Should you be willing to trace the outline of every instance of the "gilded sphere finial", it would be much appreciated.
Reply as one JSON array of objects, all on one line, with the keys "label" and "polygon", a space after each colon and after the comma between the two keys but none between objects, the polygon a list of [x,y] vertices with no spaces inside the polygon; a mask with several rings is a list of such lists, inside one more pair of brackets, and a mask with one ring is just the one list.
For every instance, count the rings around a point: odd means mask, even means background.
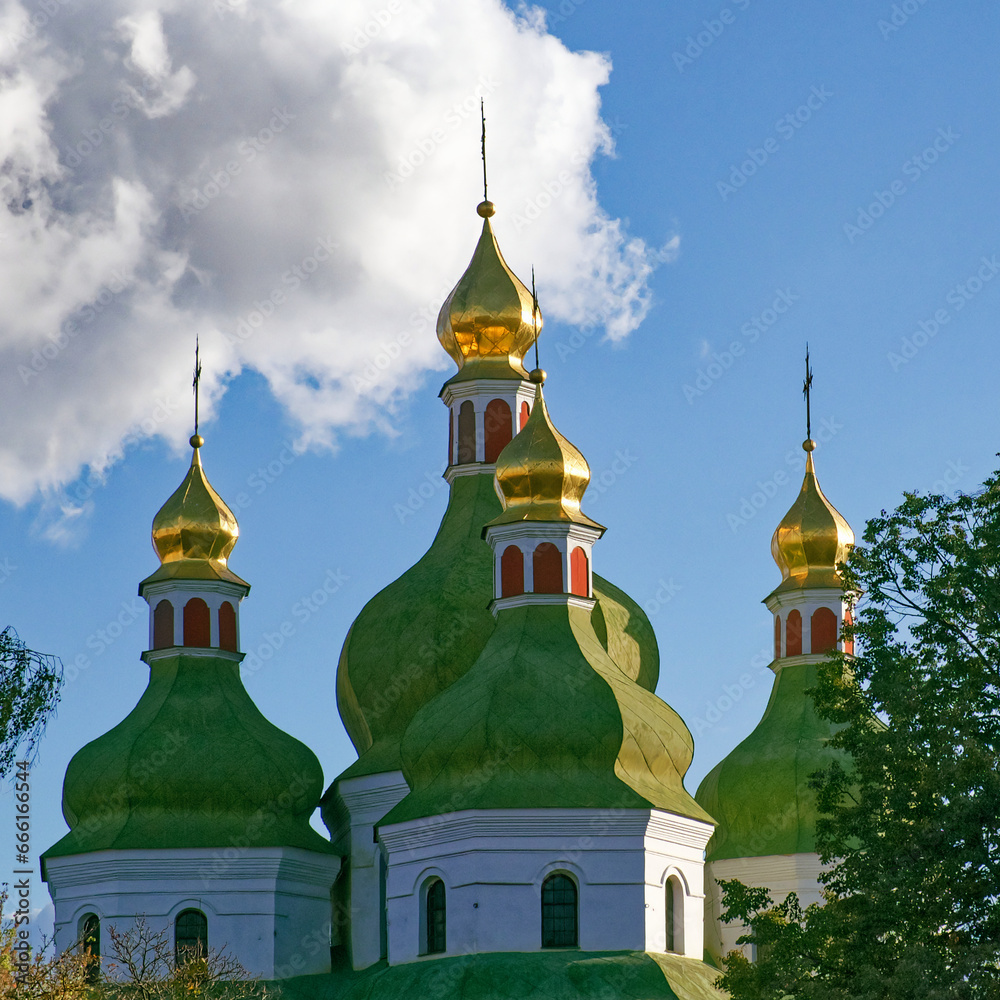
[{"label": "gilded sphere finial", "polygon": [[529,374],[529,379],[533,384],[543,385],[547,377],[547,373],[542,368],[534,368]]},{"label": "gilded sphere finial", "polygon": [[815,450],[816,446],[815,440],[811,439],[807,439],[802,443],[803,450],[809,453]]},{"label": "gilded sphere finial", "polygon": [[492,217],[495,213],[495,207],[493,203],[487,199],[477,205],[477,214],[484,219]]},{"label": "gilded sphere finial", "polygon": [[198,434],[193,434],[189,440],[190,447],[197,449],[204,445],[204,438]]}]

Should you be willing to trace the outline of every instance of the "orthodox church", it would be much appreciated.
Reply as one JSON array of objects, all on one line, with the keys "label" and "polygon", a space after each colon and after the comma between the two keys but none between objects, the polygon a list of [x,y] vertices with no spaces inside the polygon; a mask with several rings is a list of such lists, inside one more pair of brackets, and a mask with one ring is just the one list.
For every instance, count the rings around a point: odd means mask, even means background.
[{"label": "orthodox church", "polygon": [[[709,774],[693,798],[682,782],[693,756],[693,739],[681,718],[654,693],[661,669],[654,629],[637,603],[596,572],[604,528],[582,509],[591,472],[582,454],[557,430],[544,396],[545,372],[524,366],[543,322],[533,295],[505,264],[492,229],[493,203],[478,205],[483,228],[471,262],[440,310],[437,336],[458,367],[439,393],[448,413],[448,508],[430,548],[416,564],[367,603],[346,635],[337,671],[336,703],[359,757],[325,789],[317,756],[264,718],[240,682],[240,604],[251,588],[229,565],[239,526],[202,467],[203,439],[195,433],[188,475],[153,519],[152,538],[161,565],[138,586],[149,607],[148,687],[126,720],[76,753],[66,772],[62,809],[71,831],[43,855],[43,872],[54,902],[57,947],[84,945],[107,957],[107,925],[127,927],[141,914],[153,928],[166,930],[179,959],[192,948],[221,949],[293,997],[563,997],[715,998],[716,966],[742,929],[721,923],[717,878],[732,878],[817,900],[816,807],[805,777],[829,759],[830,725],[817,717],[805,692],[849,619],[837,567],[854,541],[850,528],[818,488],[809,439],[803,489],[775,533],[771,548],[783,580],[764,601],[774,617],[774,688],[764,717],[751,735]],[[318,806],[329,838],[309,826]]]}]

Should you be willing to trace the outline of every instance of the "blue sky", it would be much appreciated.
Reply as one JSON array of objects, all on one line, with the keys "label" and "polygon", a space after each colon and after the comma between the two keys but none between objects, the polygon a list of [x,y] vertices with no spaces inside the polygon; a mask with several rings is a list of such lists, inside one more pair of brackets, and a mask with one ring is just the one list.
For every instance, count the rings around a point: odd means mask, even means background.
[{"label": "blue sky", "polygon": [[[769,695],[770,616],[759,602],[781,579],[769,553],[770,536],[802,482],[802,358],[808,340],[814,367],[813,421],[819,482],[859,535],[868,517],[896,504],[904,490],[973,490],[994,467],[1000,424],[996,401],[1000,242],[995,220],[998,11],[985,3],[878,2],[779,9],[753,0],[676,5],[563,0],[527,11],[531,27],[499,40],[513,72],[538,73],[536,97],[503,77],[486,83],[495,232],[509,263],[524,280],[535,265],[546,326],[540,345],[551,417],[588,458],[595,478],[583,508],[610,529],[594,551],[594,567],[648,608],[663,657],[659,692],[684,718],[697,739],[689,789],[756,725]],[[58,806],[63,772],[74,751],[123,719],[145,688],[146,611],[135,588],[157,564],[148,540],[151,517],[185,474],[192,336],[201,330],[210,374],[203,460],[212,483],[238,514],[242,533],[231,564],[254,587],[241,612],[244,650],[274,652],[243,673],[263,714],[314,749],[329,781],[354,758],[334,702],[336,661],[348,626],[369,597],[413,563],[430,543],[444,509],[445,411],[436,393],[452,368],[419,310],[433,312],[464,267],[478,236],[478,124],[461,109],[411,183],[392,184],[396,151],[368,161],[367,173],[339,173],[347,146],[322,145],[321,119],[294,137],[296,158],[262,176],[232,175],[232,190],[200,214],[215,225],[166,285],[142,278],[160,312],[118,299],[27,384],[16,370],[44,340],[49,304],[39,283],[36,330],[2,319],[6,497],[0,508],[0,615],[29,645],[61,656],[69,678],[32,775],[33,849],[39,854],[65,830]],[[288,269],[305,260],[320,233],[312,219],[279,213],[293,162],[322,204],[325,174],[367,192],[359,208],[344,200],[331,237],[353,255],[321,266],[309,290],[311,309],[363,318],[325,332],[304,308],[286,328],[264,327],[242,354],[227,353],[237,321],[271,289],[255,266],[273,225]],[[154,38],[145,48],[162,104],[136,112],[124,125],[137,149],[158,142],[154,127],[209,85],[202,69],[192,85],[181,71],[183,36],[169,12],[160,24],[173,60],[165,68]],[[474,93],[498,4],[481,0],[429,45],[460,53],[450,86]],[[358,357],[352,376],[397,342],[384,394],[308,396],[331,381],[331,358]],[[55,76],[43,132],[73,136],[90,127],[83,84]],[[409,5],[397,0],[357,60],[401,45]],[[238,290],[207,305],[197,299],[198,251],[218,260],[245,249],[209,288]],[[165,222],[135,274],[168,273],[180,250]],[[306,73],[280,78],[284,103],[303,118],[313,83]],[[358,147],[386,129],[359,99],[349,109]],[[232,1],[214,30],[252,30],[254,0]],[[380,9],[378,2],[330,32],[339,55]],[[96,169],[97,153],[80,166],[78,192],[125,171],[119,158]],[[91,16],[69,5],[49,26],[54,48]],[[6,262],[7,284],[31,286],[31,246]],[[436,83],[412,94],[442,101],[427,121],[448,122],[450,100]],[[619,220],[624,242],[586,240],[599,220]],[[632,290],[650,297],[641,323],[619,303]],[[357,63],[341,83],[359,94],[374,63]],[[394,67],[419,79],[431,72],[408,52]],[[578,148],[585,167],[564,184],[559,170]],[[338,589],[322,606],[302,603],[328,580]],[[92,304],[118,265],[109,251]],[[613,340],[586,319],[612,313]],[[605,84],[599,66],[576,53],[600,52],[611,69]],[[11,214],[0,255],[21,237]],[[447,18],[445,8],[420,2],[421,16]],[[62,305],[64,317],[88,301],[84,291]],[[598,113],[615,147],[601,154]],[[145,408],[118,412],[127,397]]]}]

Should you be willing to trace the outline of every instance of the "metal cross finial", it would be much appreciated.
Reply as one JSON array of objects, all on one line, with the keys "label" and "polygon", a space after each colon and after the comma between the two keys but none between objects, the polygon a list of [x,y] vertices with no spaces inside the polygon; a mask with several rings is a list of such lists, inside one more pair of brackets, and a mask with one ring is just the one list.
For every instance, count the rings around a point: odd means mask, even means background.
[{"label": "metal cross finial", "polygon": [[483,166],[483,173],[484,191],[483,200],[488,202],[487,189],[486,149],[486,127],[484,109],[484,99],[481,97],[481,123],[482,127],[481,136],[481,151]]},{"label": "metal cross finial", "polygon": [[805,379],[803,385],[803,394],[806,402],[807,420],[807,439],[811,439],[811,422],[810,399],[810,392],[813,379],[812,371],[809,362],[809,349],[808,342],[806,346],[805,367]]},{"label": "metal cross finial", "polygon": [[202,369],[200,361],[200,352],[199,339],[196,335],[196,351],[195,364],[192,384],[194,395],[194,434],[198,436],[199,418],[199,388]]},{"label": "metal cross finial", "polygon": [[534,340],[535,366],[536,369],[540,368],[538,352],[538,329],[537,325],[538,303],[535,287],[535,277],[534,268],[532,264],[532,316],[533,328],[535,336]]}]

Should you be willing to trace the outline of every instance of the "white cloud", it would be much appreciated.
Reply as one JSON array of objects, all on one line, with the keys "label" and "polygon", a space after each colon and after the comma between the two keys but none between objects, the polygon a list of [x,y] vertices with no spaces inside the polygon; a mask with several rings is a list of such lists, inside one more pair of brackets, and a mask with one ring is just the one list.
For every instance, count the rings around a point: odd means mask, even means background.
[{"label": "white cloud", "polygon": [[450,364],[433,335],[436,310],[470,258],[480,225],[479,96],[487,97],[490,196],[499,206],[494,225],[508,261],[523,276],[536,264],[543,308],[549,317],[580,323],[600,316],[612,340],[626,336],[647,314],[649,272],[670,255],[650,248],[602,210],[590,168],[594,157],[612,152],[613,131],[601,120],[599,91],[611,71],[605,56],[571,52],[546,29],[537,10],[517,17],[496,0],[374,0],[296,0],[87,0],[86,4],[53,3],[51,15],[13,0],[0,0],[0,264],[6,279],[0,286],[0,495],[21,503],[41,493],[68,524],[80,520],[77,508],[60,499],[59,488],[86,467],[99,472],[119,458],[128,441],[154,434],[184,441],[190,417],[187,393],[194,335],[201,335],[209,409],[227,378],[248,365],[264,374],[278,400],[302,426],[302,442],[334,445],[338,434],[390,429],[392,407],[431,369]]}]

